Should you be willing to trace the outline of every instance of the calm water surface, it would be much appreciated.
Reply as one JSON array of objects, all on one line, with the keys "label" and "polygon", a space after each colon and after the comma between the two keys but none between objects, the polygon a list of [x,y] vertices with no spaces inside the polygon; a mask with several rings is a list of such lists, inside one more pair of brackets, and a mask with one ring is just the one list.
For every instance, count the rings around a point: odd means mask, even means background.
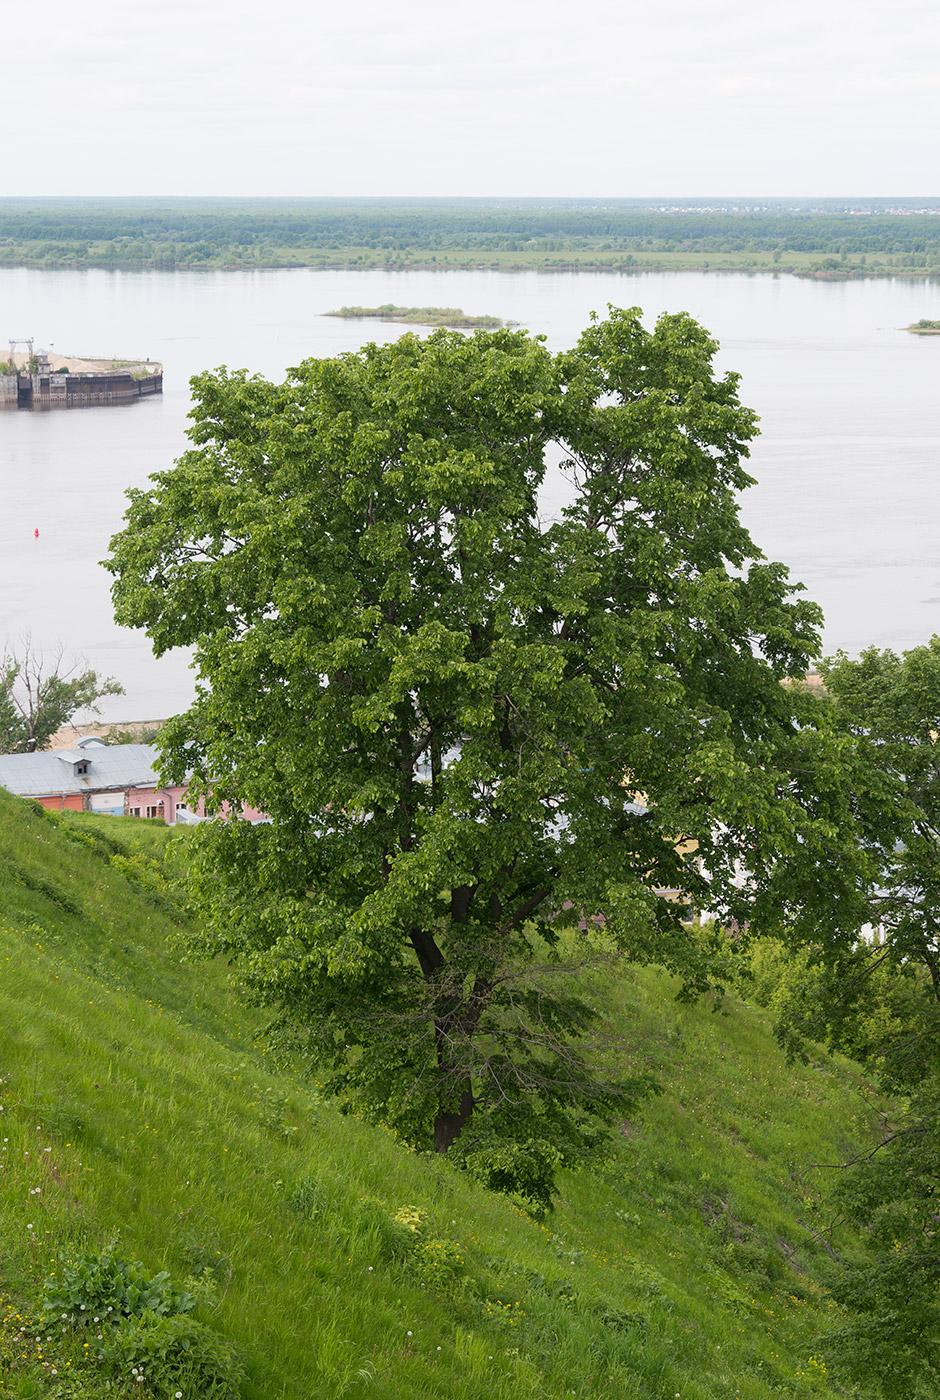
[{"label": "calm water surface", "polygon": [[[750,468],[759,483],[742,498],[743,518],[766,555],[785,562],[826,613],[825,646],[855,652],[867,644],[907,648],[940,631],[940,560],[936,523],[940,501],[940,337],[913,337],[896,329],[924,316],[939,316],[940,288],[904,282],[814,283],[788,277],[685,274],[593,274],[258,271],[225,273],[55,273],[4,269],[0,271],[0,354],[9,336],[29,336],[68,355],[160,358],[165,366],[164,396],[124,408],[0,414],[0,639],[16,643],[27,632],[47,650],[61,643],[125,685],[127,698],[108,704],[109,720],[162,717],[188,704],[194,683],[183,653],[155,661],[143,636],[116,628],[111,618],[108,577],[99,565],[123,516],[125,490],[171,464],[185,448],[190,375],[225,363],[275,378],[305,357],[329,355],[401,334],[400,326],[325,318],[323,313],[346,304],[449,305],[517,321],[558,349],[572,345],[593,310],[638,304],[649,321],[662,311],[688,310],[721,342],[719,366],[742,374],[741,397],[762,416],[762,436],[753,447]],[[560,482],[547,484],[546,509],[561,502]]]}]

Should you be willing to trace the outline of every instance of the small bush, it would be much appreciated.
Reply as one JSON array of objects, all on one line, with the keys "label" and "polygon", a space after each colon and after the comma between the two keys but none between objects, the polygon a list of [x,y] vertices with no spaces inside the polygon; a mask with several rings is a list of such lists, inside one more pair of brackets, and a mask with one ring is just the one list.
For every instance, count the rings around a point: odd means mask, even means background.
[{"label": "small bush", "polygon": [[603,1326],[612,1332],[633,1333],[643,1333],[649,1330],[649,1319],[644,1314],[637,1312],[627,1312],[608,1306],[604,1306],[596,1310],[596,1315]]},{"label": "small bush", "polygon": [[31,1109],[32,1113],[42,1125],[43,1129],[55,1137],[72,1140],[85,1137],[88,1132],[88,1122],[81,1112],[67,1101],[58,1098],[50,1102],[34,1104]]},{"label": "small bush", "polygon": [[110,865],[134,887],[140,897],[157,910],[178,923],[185,921],[185,917],[175,898],[163,865],[142,851],[138,850],[126,855],[116,852],[110,856]]},{"label": "small bush", "polygon": [[223,1241],[217,1235],[198,1232],[193,1232],[186,1236],[182,1243],[182,1255],[188,1274],[200,1277],[208,1271],[216,1275],[228,1277],[232,1270],[231,1260],[225,1250]]},{"label": "small bush", "polygon": [[141,1317],[126,1322],[114,1331],[104,1350],[105,1363],[120,1381],[139,1383],[146,1393],[160,1397],[182,1393],[183,1400],[238,1400],[245,1371],[234,1348],[211,1329],[190,1316],[183,1315],[165,1316],[146,1311]]},{"label": "small bush", "polygon": [[69,841],[83,846],[93,854],[107,861],[113,854],[128,858],[132,853],[125,844],[115,837],[89,824],[79,826],[66,818],[58,823],[60,830]]},{"label": "small bush", "polygon": [[439,1285],[458,1276],[463,1272],[465,1265],[464,1255],[458,1246],[452,1242],[439,1238],[423,1238],[416,1242],[412,1257],[414,1269],[422,1279]]},{"label": "small bush", "polygon": [[256,1086],[255,1091],[257,1096],[253,1101],[253,1107],[257,1107],[262,1125],[276,1136],[287,1142],[294,1141],[298,1130],[297,1126],[286,1123],[285,1115],[290,1106],[288,1097],[270,1086]]},{"label": "small bush", "polygon": [[44,1283],[43,1317],[46,1324],[65,1320],[75,1326],[102,1321],[114,1323],[148,1313],[159,1316],[175,1315],[191,1311],[195,1299],[172,1282],[168,1273],[162,1272],[149,1277],[139,1261],[130,1262],[117,1254],[117,1240],[112,1240],[100,1253],[84,1255],[74,1259],[60,1256],[57,1272]]},{"label": "small bush", "polygon": [[534,1219],[541,1220],[554,1209],[552,1197],[557,1191],[555,1176],[557,1169],[564,1164],[562,1154],[550,1143],[537,1140],[515,1141],[508,1139],[503,1141],[493,1140],[465,1153],[458,1145],[457,1163],[465,1167],[469,1174],[490,1190],[521,1199]]},{"label": "small bush", "polygon": [[416,1235],[421,1235],[426,1227],[427,1223],[427,1212],[418,1207],[407,1205],[401,1207],[392,1218],[395,1224],[401,1226]]}]

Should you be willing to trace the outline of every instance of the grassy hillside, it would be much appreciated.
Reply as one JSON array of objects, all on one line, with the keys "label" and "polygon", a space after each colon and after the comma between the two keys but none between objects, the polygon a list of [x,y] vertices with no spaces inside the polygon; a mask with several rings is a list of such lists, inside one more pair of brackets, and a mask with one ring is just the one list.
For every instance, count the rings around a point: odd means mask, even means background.
[{"label": "grassy hillside", "polygon": [[203,1400],[200,1387],[97,1359],[116,1329],[42,1316],[43,1282],[60,1260],[100,1253],[108,1243],[151,1276],[163,1269],[198,1298],[194,1317],[240,1351],[245,1400],[354,1396],[512,1400],[522,1396],[710,1400],[846,1394],[826,1373],[817,1339],[835,1316],[823,1293],[831,1256],[825,1236],[827,1172],[807,1165],[842,1160],[872,1129],[856,1070],[826,1059],[790,1070],[771,1040],[764,1014],[744,1004],[680,1006],[666,977],[640,973],[597,981],[593,992],[665,1088],[636,1121],[622,1123],[613,1155],[592,1173],[565,1179],[557,1212],[541,1225],[434,1159],[416,1157],[393,1137],[318,1099],[315,1085],[271,1068],[254,1038],[258,1021],[235,1002],[223,968],[186,967],[167,941],[179,925],[155,875],[165,850],[181,839],[152,823],[47,815],[0,792],[0,1395],[78,1400],[130,1394]]}]

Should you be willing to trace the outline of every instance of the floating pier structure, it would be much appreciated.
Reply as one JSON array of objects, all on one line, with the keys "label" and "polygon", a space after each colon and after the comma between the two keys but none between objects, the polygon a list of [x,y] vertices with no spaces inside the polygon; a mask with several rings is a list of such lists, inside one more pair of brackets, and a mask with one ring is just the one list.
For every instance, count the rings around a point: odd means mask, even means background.
[{"label": "floating pier structure", "polygon": [[[42,350],[34,352],[32,340],[10,340],[10,361],[0,367],[0,411],[11,409],[47,409],[121,405],[162,392],[163,366],[156,362],[83,359],[49,354]],[[27,346],[26,351],[17,351],[16,346]]]}]

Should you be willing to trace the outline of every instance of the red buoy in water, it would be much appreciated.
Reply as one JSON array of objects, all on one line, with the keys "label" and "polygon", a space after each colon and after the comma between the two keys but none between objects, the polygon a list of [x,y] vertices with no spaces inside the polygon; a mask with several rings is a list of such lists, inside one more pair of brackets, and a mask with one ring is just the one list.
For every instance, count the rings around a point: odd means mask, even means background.
[{"label": "red buoy in water", "polygon": [[38,528],[35,528],[34,533],[34,537],[37,538],[39,537],[39,532]]}]

